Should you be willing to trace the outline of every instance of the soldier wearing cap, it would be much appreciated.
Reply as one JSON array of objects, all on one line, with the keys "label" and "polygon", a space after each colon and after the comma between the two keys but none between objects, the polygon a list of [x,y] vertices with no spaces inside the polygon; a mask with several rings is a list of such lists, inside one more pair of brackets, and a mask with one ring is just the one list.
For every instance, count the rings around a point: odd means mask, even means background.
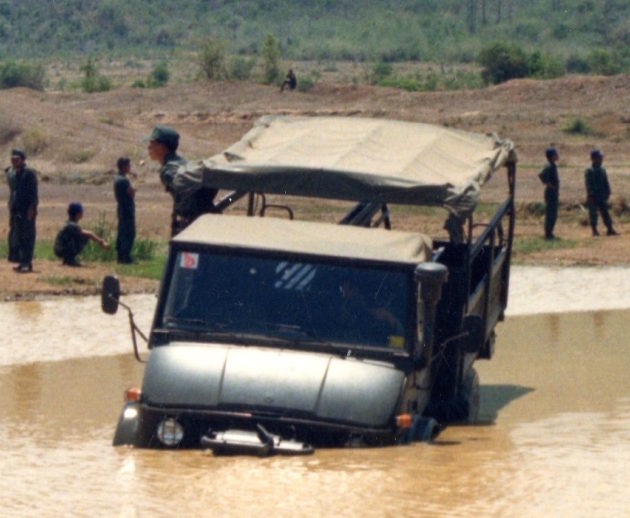
[{"label": "soldier wearing cap", "polygon": [[598,217],[598,211],[600,212],[603,220],[607,228],[607,235],[612,236],[617,234],[613,227],[613,223],[608,211],[607,203],[611,193],[606,171],[602,166],[603,160],[603,155],[600,150],[596,149],[591,152],[590,156],[592,164],[585,172],[585,184],[587,196],[587,202],[589,210],[589,218],[593,236],[600,236],[597,229]]},{"label": "soldier wearing cap", "polygon": [[117,162],[117,167],[118,171],[114,180],[114,192],[117,203],[117,212],[118,224],[116,244],[117,256],[118,262],[125,264],[132,263],[131,252],[135,238],[136,231],[135,224],[135,190],[129,181],[128,176],[131,170],[130,160],[126,157],[120,157]]},{"label": "soldier wearing cap", "polygon": [[173,129],[167,126],[158,125],[154,127],[149,138],[148,153],[151,159],[160,164],[160,179],[166,190],[173,197],[173,206],[171,222],[171,235],[173,236],[180,232],[200,215],[215,210],[213,200],[217,193],[216,190],[203,187],[202,177],[197,177],[194,172],[186,171],[184,167],[188,162],[176,153],[179,142],[179,134]]},{"label": "soldier wearing cap", "polygon": [[545,155],[548,162],[539,174],[539,178],[545,186],[544,196],[545,204],[545,221],[544,228],[546,240],[553,240],[555,237],[553,232],[557,218],[559,199],[559,179],[556,162],[560,159],[557,151],[553,146],[545,150]]},{"label": "soldier wearing cap", "polygon": [[36,234],[36,220],[38,200],[38,187],[36,174],[33,169],[26,167],[26,155],[22,149],[13,149],[11,155],[12,166],[6,173],[10,191],[9,203],[10,219],[9,244],[9,260],[19,264],[13,269],[18,273],[31,272]]}]

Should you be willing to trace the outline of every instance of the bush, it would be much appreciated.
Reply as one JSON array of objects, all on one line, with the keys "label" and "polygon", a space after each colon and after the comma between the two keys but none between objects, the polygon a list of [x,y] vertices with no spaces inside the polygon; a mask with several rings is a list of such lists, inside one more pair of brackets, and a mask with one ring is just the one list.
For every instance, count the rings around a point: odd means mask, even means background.
[{"label": "bush", "polygon": [[590,68],[589,64],[586,59],[580,56],[573,54],[567,59],[566,64],[566,68],[567,72],[571,73],[582,74],[586,74],[590,72]]},{"label": "bush", "polygon": [[621,72],[621,67],[619,58],[615,54],[603,49],[599,49],[590,52],[586,59],[590,69],[590,71],[596,74],[607,75],[613,75]]},{"label": "bush", "polygon": [[225,51],[223,43],[221,41],[214,38],[208,38],[203,44],[199,53],[199,64],[201,71],[205,78],[211,81],[220,79],[225,77]]},{"label": "bush", "polygon": [[44,89],[45,83],[45,71],[42,65],[34,65],[26,63],[20,63],[13,61],[6,61],[0,64],[0,89],[6,89],[21,86],[35,89],[40,91]]},{"label": "bush", "polygon": [[264,42],[262,51],[264,74],[264,82],[267,84],[271,84],[277,82],[280,77],[279,63],[280,53],[279,45],[273,35],[268,34]]},{"label": "bush", "polygon": [[310,90],[315,84],[316,80],[309,76],[304,76],[299,79],[297,87],[298,91],[302,92],[306,92]]},{"label": "bush", "polygon": [[535,51],[528,57],[528,75],[541,79],[549,79],[563,76],[565,73],[565,68],[558,60],[547,54],[543,54],[539,51]]},{"label": "bush", "polygon": [[381,84],[386,78],[390,77],[393,71],[392,66],[388,63],[382,61],[375,64],[372,69],[371,74],[370,83],[375,84]]},{"label": "bush", "polygon": [[37,128],[32,128],[22,133],[22,145],[27,156],[36,154],[44,150],[48,145],[48,138],[45,132]]},{"label": "bush", "polygon": [[87,93],[91,93],[109,91],[112,87],[112,83],[110,79],[99,74],[98,67],[91,57],[89,57],[87,63],[80,68],[84,72],[84,76],[80,84],[83,91]]},{"label": "bush", "polygon": [[229,75],[231,79],[243,81],[247,80],[251,77],[251,73],[255,64],[255,59],[248,59],[240,56],[236,56],[231,59],[230,65],[230,73]]},{"label": "bush", "polygon": [[587,135],[592,133],[592,131],[586,122],[578,117],[574,117],[576,118],[569,119],[565,124],[563,128],[563,132],[570,134],[577,135]]},{"label": "bush", "polygon": [[482,77],[486,83],[498,84],[512,79],[526,77],[529,75],[528,58],[525,52],[519,47],[502,43],[495,43],[481,50],[478,60],[483,67]]},{"label": "bush", "polygon": [[146,82],[146,86],[150,88],[155,88],[162,87],[166,85],[168,81],[170,76],[166,62],[162,62],[155,65],[154,66]]}]

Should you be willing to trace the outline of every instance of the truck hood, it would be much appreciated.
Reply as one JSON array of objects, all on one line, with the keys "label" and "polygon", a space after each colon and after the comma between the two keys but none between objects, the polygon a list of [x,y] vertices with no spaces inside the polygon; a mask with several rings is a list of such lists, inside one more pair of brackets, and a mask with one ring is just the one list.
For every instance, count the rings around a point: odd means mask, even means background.
[{"label": "truck hood", "polygon": [[216,410],[268,413],[279,415],[340,422],[367,427],[385,427],[389,425],[401,393],[405,374],[389,365],[350,358],[345,359],[327,354],[248,346],[230,346],[215,344],[193,344],[180,342],[154,348],[151,352],[145,372],[142,391],[143,401],[146,405],[181,409]]}]

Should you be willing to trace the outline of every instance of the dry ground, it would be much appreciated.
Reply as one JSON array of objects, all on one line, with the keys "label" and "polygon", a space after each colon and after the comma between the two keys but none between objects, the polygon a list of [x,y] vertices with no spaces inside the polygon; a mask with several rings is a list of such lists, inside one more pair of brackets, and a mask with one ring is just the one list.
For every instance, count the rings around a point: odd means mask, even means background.
[{"label": "dry ground", "polygon": [[[181,153],[189,158],[203,158],[217,153],[249,130],[254,120],[264,114],[340,115],[393,118],[445,125],[478,132],[495,132],[514,141],[519,155],[517,198],[519,209],[516,237],[542,250],[516,254],[517,261],[539,264],[626,264],[630,262],[630,218],[624,214],[616,218],[621,237],[592,239],[579,205],[584,200],[583,171],[588,164],[588,151],[595,146],[602,149],[614,194],[630,197],[630,76],[611,77],[570,77],[549,81],[520,80],[480,90],[449,92],[413,93],[386,88],[320,82],[308,92],[279,93],[278,88],[251,83],[214,83],[194,82],[152,90],[123,88],[100,94],[36,92],[25,89],[4,90],[0,98],[0,155],[9,166],[9,151],[14,146],[24,146],[29,153],[28,163],[39,171],[40,183],[39,237],[51,240],[64,219],[67,202],[80,199],[86,208],[85,223],[89,225],[103,211],[113,221],[115,208],[111,184],[114,162],[119,155],[131,156],[138,190],[137,213],[139,236],[163,240],[167,239],[170,201],[159,185],[155,165],[147,160],[143,138],[155,123],[170,124],[182,134]],[[15,275],[8,264],[0,265],[0,297],[12,298],[37,294],[94,292],[106,266],[93,266],[70,270],[45,261],[37,261],[34,275]],[[536,176],[544,162],[543,150],[552,143],[560,152],[561,200],[564,205],[557,228],[561,241],[549,247],[537,241],[542,233],[542,218],[531,214],[524,207],[542,199],[542,186]],[[414,227],[432,234],[440,233],[440,218],[420,214],[412,215],[393,216],[397,227]],[[334,221],[344,210],[330,202],[315,206],[298,201],[299,211]],[[491,181],[482,198],[491,203],[502,199],[505,192],[505,179],[501,173]],[[592,130],[587,135],[570,135],[562,131],[569,120],[579,116]],[[135,280],[127,284],[132,291],[154,289],[156,282]],[[50,278],[69,277],[67,286],[54,285]],[[0,235],[6,235],[7,221],[0,219]],[[7,190],[0,182],[0,199],[6,199]]]}]

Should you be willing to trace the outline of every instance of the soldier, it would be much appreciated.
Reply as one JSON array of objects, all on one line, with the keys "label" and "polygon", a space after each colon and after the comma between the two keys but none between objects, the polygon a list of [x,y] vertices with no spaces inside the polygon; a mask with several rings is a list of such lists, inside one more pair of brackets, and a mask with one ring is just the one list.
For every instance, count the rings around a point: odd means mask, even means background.
[{"label": "soldier", "polygon": [[117,210],[118,224],[116,244],[117,256],[118,263],[127,264],[132,263],[131,252],[136,233],[135,222],[135,191],[128,178],[131,169],[129,157],[120,157],[117,162],[118,172],[114,180],[114,192],[117,203]]},{"label": "soldier", "polygon": [[549,147],[545,152],[548,163],[539,174],[540,181],[545,185],[544,198],[546,206],[545,209],[545,222],[544,227],[546,240],[551,240],[555,239],[553,231],[557,219],[559,196],[559,179],[556,162],[558,161],[559,156],[555,148]]},{"label": "soldier", "polygon": [[289,90],[294,90],[297,86],[297,79],[292,69],[289,69],[281,86],[281,92],[284,91],[285,86],[288,86]]},{"label": "soldier", "polygon": [[19,262],[17,242],[15,218],[11,212],[11,208],[15,193],[15,180],[16,172],[14,168],[11,166],[5,169],[5,174],[9,191],[8,207],[9,209],[9,221],[8,244],[8,261],[14,263]]},{"label": "soldier", "polygon": [[80,227],[79,222],[83,215],[83,208],[81,203],[75,202],[69,204],[67,212],[69,218],[65,225],[57,234],[54,245],[54,252],[56,256],[62,259],[62,264],[75,267],[81,266],[77,258],[84,248],[88,241],[92,240],[105,249],[109,249],[109,244],[92,232],[84,230]]},{"label": "soldier", "polygon": [[12,239],[14,247],[14,258],[18,264],[13,270],[19,273],[31,272],[36,234],[36,220],[38,200],[38,189],[36,173],[33,169],[26,167],[26,155],[22,149],[13,149],[11,157],[13,178],[9,182],[13,182],[14,189],[10,199],[10,214],[12,225]]},{"label": "soldier", "polygon": [[185,159],[176,154],[179,142],[179,135],[173,128],[159,125],[154,127],[149,138],[148,153],[151,159],[160,164],[160,179],[166,191],[170,193],[173,199],[173,207],[171,219],[171,236],[178,234],[201,214],[216,211],[213,200],[218,190],[202,187],[202,177],[197,177],[196,173],[179,169],[188,163]]},{"label": "soldier", "polygon": [[598,211],[600,212],[603,220],[607,228],[607,236],[613,236],[618,234],[613,227],[613,223],[608,211],[607,202],[611,193],[606,171],[602,166],[604,156],[599,149],[595,149],[590,154],[592,166],[585,171],[585,183],[587,195],[587,202],[589,210],[589,218],[593,236],[600,236],[597,229],[598,217]]}]

